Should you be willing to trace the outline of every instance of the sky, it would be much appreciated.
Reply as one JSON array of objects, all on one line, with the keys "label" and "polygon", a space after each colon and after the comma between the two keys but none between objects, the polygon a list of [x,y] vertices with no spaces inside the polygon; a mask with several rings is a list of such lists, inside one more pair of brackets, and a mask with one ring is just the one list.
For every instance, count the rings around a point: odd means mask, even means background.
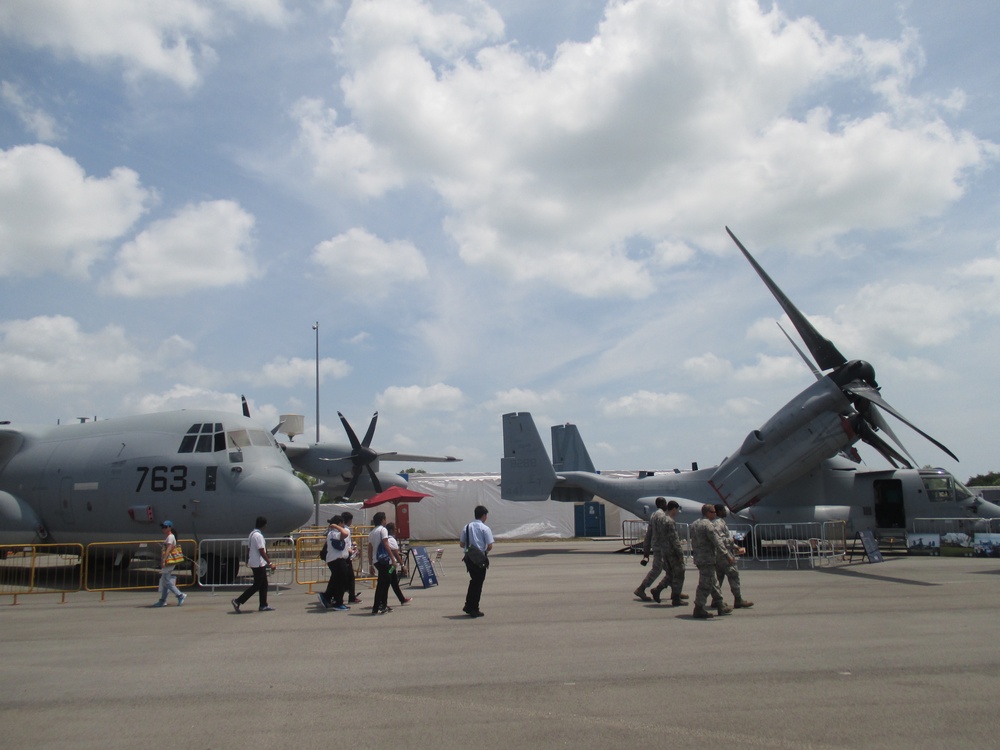
[{"label": "sky", "polygon": [[[461,456],[460,471],[498,471],[503,412],[531,411],[546,441],[552,424],[577,423],[598,469],[663,469],[716,465],[814,378],[776,325],[783,313],[724,231],[728,225],[818,329],[849,358],[873,362],[884,399],[959,456],[957,463],[904,425],[895,430],[919,464],[945,467],[961,479],[998,469],[1000,298],[1000,58],[995,38],[1000,6],[987,0],[913,1],[573,0],[344,0],[5,0],[0,18],[0,419],[40,425],[184,408],[239,409],[245,393],[255,418],[269,428],[285,413],[305,414],[305,441],[315,440],[317,350],[321,440],[342,440],[341,410],[361,436],[377,410],[376,449]],[[887,466],[878,453],[861,448],[867,466]]]}]

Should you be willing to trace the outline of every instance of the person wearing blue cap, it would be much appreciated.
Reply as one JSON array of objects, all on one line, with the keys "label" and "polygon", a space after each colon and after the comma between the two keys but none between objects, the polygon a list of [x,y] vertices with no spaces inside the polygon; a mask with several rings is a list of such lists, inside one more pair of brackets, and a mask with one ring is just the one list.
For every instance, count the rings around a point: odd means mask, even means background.
[{"label": "person wearing blue cap", "polygon": [[174,534],[172,521],[167,520],[161,523],[161,528],[166,536],[162,544],[161,561],[161,576],[159,584],[159,600],[152,606],[157,607],[166,607],[168,595],[172,593],[177,597],[177,606],[182,606],[187,597],[176,585],[176,580],[173,575],[175,567],[183,561],[183,554]]}]

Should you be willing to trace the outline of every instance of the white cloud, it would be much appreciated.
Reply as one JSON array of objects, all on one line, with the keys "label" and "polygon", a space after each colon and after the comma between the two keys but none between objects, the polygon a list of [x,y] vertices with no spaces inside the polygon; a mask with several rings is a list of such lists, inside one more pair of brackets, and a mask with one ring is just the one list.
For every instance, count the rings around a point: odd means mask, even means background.
[{"label": "white cloud", "polygon": [[396,285],[409,283],[428,277],[428,270],[424,257],[414,245],[407,241],[385,241],[360,228],[352,229],[314,247],[312,260],[327,272],[330,279],[343,294],[357,298],[372,299],[383,299]]},{"label": "white cloud", "polygon": [[254,217],[232,201],[218,200],[185,207],[171,218],[154,222],[132,241],[125,244],[118,255],[116,268],[106,282],[105,287],[114,293],[130,297],[179,295],[207,288],[244,284],[261,273],[252,255]]},{"label": "white cloud", "polygon": [[[348,72],[341,82],[348,111],[315,130],[306,148],[369,196],[401,183],[431,184],[450,209],[444,226],[459,245],[462,259],[520,280],[543,279],[582,295],[644,297],[656,288],[655,275],[690,257],[674,236],[720,248],[719,216],[739,218],[741,227],[763,227],[771,237],[809,247],[850,230],[905,226],[940,212],[963,195],[965,173],[996,155],[996,147],[947,126],[938,113],[939,103],[907,95],[907,85],[922,60],[909,30],[898,40],[828,37],[812,19],[789,19],[776,9],[764,13],[753,0],[662,3],[648,0],[609,4],[596,35],[587,42],[563,42],[549,60],[501,41],[502,23],[480,4],[468,4],[466,15],[436,11],[436,6],[414,0],[353,3],[336,42]],[[846,83],[869,87],[888,109],[846,117],[819,98],[808,110],[801,109],[820,89]],[[644,258],[626,248],[631,237],[658,249]],[[947,102],[951,112],[962,98],[954,95]]]},{"label": "white cloud", "polygon": [[33,105],[21,91],[18,86],[8,81],[1,81],[0,86],[0,98],[14,111],[25,130],[38,140],[48,142],[59,140],[62,136],[62,132],[55,119],[41,108]]},{"label": "white cloud", "polygon": [[[239,414],[240,395],[177,383],[166,392],[146,394],[136,398],[129,399],[130,411],[140,414],[187,409],[215,409]],[[252,407],[251,413],[255,414]]]},{"label": "white cloud", "polygon": [[409,386],[391,386],[378,395],[376,400],[380,408],[404,411],[453,411],[462,406],[465,400],[464,395],[460,389],[443,383],[438,383],[431,386],[425,387],[415,385]]},{"label": "white cloud", "polygon": [[215,61],[215,52],[207,42],[228,32],[227,14],[274,26],[285,26],[292,17],[281,0],[221,0],[216,4],[194,0],[157,0],[153,2],[135,2],[131,0],[6,0],[0,6],[0,31],[36,47],[49,49],[60,55],[71,56],[91,65],[115,61],[123,66],[127,79],[151,74],[163,77],[184,88],[194,87],[201,82],[201,68]]},{"label": "white cloud", "polygon": [[640,390],[635,393],[612,400],[602,400],[600,404],[601,413],[608,417],[628,417],[639,416],[646,417],[676,415],[688,412],[693,405],[691,398],[687,395],[676,393],[662,393]]},{"label": "white cloud", "polygon": [[[290,358],[276,358],[265,364],[260,373],[252,378],[253,382],[262,385],[277,385],[291,387],[304,384],[314,384],[316,376],[316,364],[315,360],[294,357]],[[349,375],[352,369],[345,361],[329,358],[321,358],[319,364],[319,372],[321,383],[325,378],[336,379],[341,379]]]},{"label": "white cloud", "polygon": [[116,168],[105,178],[89,177],[76,161],[55,148],[43,145],[15,147],[0,153],[0,276],[13,275],[35,276],[51,272],[85,277],[91,265],[107,253],[108,243],[124,234],[141,216],[156,196],[141,186],[138,175],[130,169]]},{"label": "white cloud", "polygon": [[320,185],[328,185],[341,194],[359,193],[369,197],[378,197],[393,188],[403,184],[403,174],[393,163],[390,154],[352,124],[337,126],[337,110],[323,108],[321,101],[314,99],[303,99],[293,108],[292,115],[299,125],[299,145],[306,153],[313,179]]},{"label": "white cloud", "polygon": [[198,64],[211,55],[211,50],[197,40],[212,34],[214,18],[210,9],[195,0],[159,0],[155,3],[138,3],[126,0],[9,0],[0,5],[0,30],[38,47],[50,49],[60,54],[73,56],[87,63],[98,63],[110,60],[120,61],[131,78],[142,73],[153,73],[167,78],[184,87],[192,86],[199,82]]},{"label": "white cloud", "polygon": [[149,367],[143,354],[128,338],[122,327],[112,324],[94,332],[84,332],[76,320],[66,316],[40,316],[25,320],[9,320],[0,322],[0,377],[9,393],[24,390],[43,393],[83,393],[94,387],[127,385],[138,382]]},{"label": "white cloud", "polygon": [[512,411],[532,411],[542,408],[547,408],[564,402],[564,395],[558,391],[539,392],[529,389],[513,388],[495,394],[493,398],[483,404],[484,409],[493,413],[499,412],[504,413]]}]

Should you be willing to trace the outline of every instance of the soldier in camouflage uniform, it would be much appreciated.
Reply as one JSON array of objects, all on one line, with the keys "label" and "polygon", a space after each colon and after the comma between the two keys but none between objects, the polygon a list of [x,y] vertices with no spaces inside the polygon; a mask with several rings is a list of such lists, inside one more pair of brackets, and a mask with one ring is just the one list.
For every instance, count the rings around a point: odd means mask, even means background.
[{"label": "soldier in camouflage uniform", "polygon": [[643,557],[641,563],[644,567],[648,563],[651,552],[653,557],[653,564],[638,588],[634,591],[634,595],[642,601],[649,601],[650,597],[644,591],[650,586],[664,568],[663,543],[664,545],[665,522],[668,517],[666,512],[667,500],[662,497],[657,497],[655,501],[657,509],[650,518],[648,524],[643,546]]},{"label": "soldier in camouflage uniform", "polygon": [[713,603],[718,602],[717,610],[720,615],[728,614],[733,610],[722,601],[722,596],[716,575],[718,557],[726,558],[731,562],[735,561],[720,540],[713,523],[716,512],[714,506],[707,504],[702,506],[702,517],[690,526],[691,543],[694,561],[699,571],[699,581],[695,596],[694,617],[709,620],[712,616],[704,607],[710,595]]},{"label": "soldier in camouflage uniform", "polygon": [[659,584],[650,591],[655,602],[660,602],[660,593],[669,586],[672,593],[671,600],[672,606],[680,606],[688,596],[681,593],[684,581],[684,555],[677,529],[675,519],[680,509],[680,504],[675,500],[670,500],[666,506],[666,526],[663,534],[664,540],[661,554],[665,569],[665,573]]},{"label": "soldier in camouflage uniform", "polygon": [[[728,579],[730,589],[735,598],[733,608],[749,608],[753,606],[753,602],[742,598],[740,576],[736,557],[745,554],[745,548],[738,547],[733,540],[725,519],[728,514],[728,508],[723,504],[715,504],[716,516],[714,525],[721,542],[729,554],[729,558],[717,557],[717,576],[721,593],[721,586],[723,581]],[[717,606],[719,602],[713,602],[713,606]]]}]

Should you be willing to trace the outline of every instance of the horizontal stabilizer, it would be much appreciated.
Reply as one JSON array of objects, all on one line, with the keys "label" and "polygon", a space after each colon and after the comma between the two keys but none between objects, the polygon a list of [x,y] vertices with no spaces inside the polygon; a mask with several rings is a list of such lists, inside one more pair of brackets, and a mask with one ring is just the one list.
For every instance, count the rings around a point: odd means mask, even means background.
[{"label": "horizontal stabilizer", "polygon": [[556,475],[530,413],[522,412],[502,415],[504,455],[501,461],[501,498],[512,501],[543,501],[548,499],[556,481]]}]

